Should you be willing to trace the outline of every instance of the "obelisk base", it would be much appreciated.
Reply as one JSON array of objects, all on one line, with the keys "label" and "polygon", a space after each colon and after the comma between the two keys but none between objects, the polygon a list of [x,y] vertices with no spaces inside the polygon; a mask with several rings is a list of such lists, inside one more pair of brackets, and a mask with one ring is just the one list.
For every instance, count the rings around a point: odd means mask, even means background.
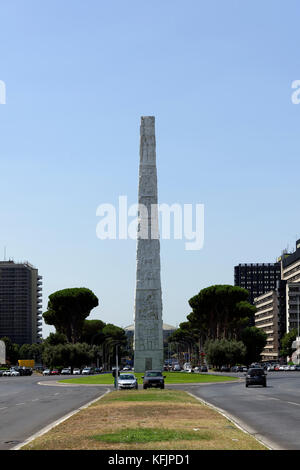
[{"label": "obelisk base", "polygon": [[143,350],[141,351],[135,351],[134,356],[134,372],[138,372],[143,373],[147,370],[151,370],[153,369],[163,371],[163,350],[154,350],[156,351],[151,350],[147,351]]}]

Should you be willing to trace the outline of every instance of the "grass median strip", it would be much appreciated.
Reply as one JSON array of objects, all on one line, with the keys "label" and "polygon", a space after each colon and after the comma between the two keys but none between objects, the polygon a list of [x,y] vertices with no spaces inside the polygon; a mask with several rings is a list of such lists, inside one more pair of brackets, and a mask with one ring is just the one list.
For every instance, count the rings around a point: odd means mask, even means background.
[{"label": "grass median strip", "polygon": [[[162,374],[166,377],[165,381],[166,385],[171,384],[198,383],[222,382],[226,382],[230,381],[237,380],[237,377],[232,377],[219,375],[209,374],[194,373],[178,372],[165,372]],[[89,376],[85,376],[68,379],[60,380],[60,382],[65,383],[97,385],[100,384],[106,385],[115,383],[111,373],[102,374]],[[138,383],[141,387],[143,381],[142,376],[144,375],[141,373],[137,373],[133,374],[138,378]]]},{"label": "grass median strip", "polygon": [[148,391],[141,390],[113,391],[91,405],[28,444],[21,449],[36,450],[161,450],[190,450],[194,449],[205,450],[265,450],[265,447],[252,437],[239,429],[218,412],[203,404],[185,392],[172,390],[154,390]]}]

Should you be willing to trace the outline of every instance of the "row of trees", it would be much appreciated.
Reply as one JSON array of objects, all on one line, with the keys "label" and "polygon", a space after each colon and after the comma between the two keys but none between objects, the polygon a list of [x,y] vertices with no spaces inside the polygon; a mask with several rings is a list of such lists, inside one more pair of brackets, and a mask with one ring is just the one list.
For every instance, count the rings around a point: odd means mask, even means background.
[{"label": "row of trees", "polygon": [[169,341],[173,347],[173,351],[183,348],[187,348],[189,357],[199,364],[205,353],[207,362],[217,367],[241,363],[249,364],[260,360],[260,355],[266,344],[266,333],[259,329],[249,325],[249,319],[253,318],[256,308],[248,302],[249,291],[239,287],[228,285],[215,285],[204,289],[189,300],[189,304],[192,309],[191,313],[187,316],[187,321],[180,324],[178,329],[169,337]]}]

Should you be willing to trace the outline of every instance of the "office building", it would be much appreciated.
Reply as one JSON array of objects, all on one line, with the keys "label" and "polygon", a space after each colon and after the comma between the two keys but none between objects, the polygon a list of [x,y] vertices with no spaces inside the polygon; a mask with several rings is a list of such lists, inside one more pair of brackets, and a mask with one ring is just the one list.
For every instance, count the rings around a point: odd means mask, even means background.
[{"label": "office building", "polygon": [[10,260],[0,262],[0,337],[9,337],[12,342],[20,345],[36,343],[41,341],[42,320],[41,321],[42,310],[42,276],[39,275],[37,269],[27,262],[19,263]]}]

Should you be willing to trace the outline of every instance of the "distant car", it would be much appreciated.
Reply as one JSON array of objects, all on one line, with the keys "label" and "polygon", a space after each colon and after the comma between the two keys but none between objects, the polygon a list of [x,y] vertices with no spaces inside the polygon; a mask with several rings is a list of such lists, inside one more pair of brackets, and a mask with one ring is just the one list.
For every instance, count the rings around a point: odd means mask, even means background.
[{"label": "distant car", "polygon": [[161,371],[157,370],[150,370],[146,371],[144,376],[142,376],[143,380],[143,389],[145,389],[153,387],[164,389],[164,382],[165,376],[163,376]]},{"label": "distant car", "polygon": [[173,371],[181,371],[181,368],[179,364],[175,364],[173,367]]},{"label": "distant car", "polygon": [[14,369],[11,369],[10,372],[10,376],[20,376],[20,372]]},{"label": "distant car", "polygon": [[261,385],[266,388],[266,378],[265,371],[261,368],[251,368],[247,371],[245,384],[247,388],[250,385]]},{"label": "distant car", "polygon": [[208,369],[206,365],[202,365],[200,368],[200,372],[208,372]]},{"label": "distant car", "polygon": [[82,375],[89,375],[93,374],[93,369],[90,367],[85,367],[82,371]]},{"label": "distant car", "polygon": [[95,374],[100,374],[102,371],[102,367],[98,367],[100,368],[95,368],[94,371]]},{"label": "distant car", "polygon": [[32,375],[32,369],[24,366],[25,367],[20,367],[17,369],[20,373],[21,376],[28,376]]},{"label": "distant car", "polygon": [[294,365],[290,365],[289,371],[290,370],[291,371],[295,371],[296,370],[296,366]]},{"label": "distant car", "polygon": [[129,366],[125,366],[124,368],[123,366],[123,371],[130,371],[131,369],[131,367]]},{"label": "distant car", "polygon": [[61,370],[61,375],[70,375],[71,373],[71,368],[65,368]]},{"label": "distant car", "polygon": [[43,372],[43,376],[50,375],[51,371],[50,369],[45,369]]},{"label": "distant car", "polygon": [[81,370],[78,368],[74,368],[73,371],[73,375],[80,375],[81,374]]},{"label": "distant car", "polygon": [[299,365],[295,365],[295,369],[296,371],[300,371],[300,365],[298,364]]},{"label": "distant car", "polygon": [[59,370],[55,369],[53,369],[52,371],[51,369],[50,375],[59,375]]},{"label": "distant car", "polygon": [[230,370],[231,369],[227,366],[223,365],[222,367],[221,365],[221,372],[229,372]]},{"label": "distant car", "polygon": [[118,388],[121,389],[138,389],[138,383],[137,379],[134,374],[125,373],[121,373],[119,377],[118,378]]},{"label": "distant car", "polygon": [[10,376],[10,370],[4,370],[2,374],[4,376]]}]

